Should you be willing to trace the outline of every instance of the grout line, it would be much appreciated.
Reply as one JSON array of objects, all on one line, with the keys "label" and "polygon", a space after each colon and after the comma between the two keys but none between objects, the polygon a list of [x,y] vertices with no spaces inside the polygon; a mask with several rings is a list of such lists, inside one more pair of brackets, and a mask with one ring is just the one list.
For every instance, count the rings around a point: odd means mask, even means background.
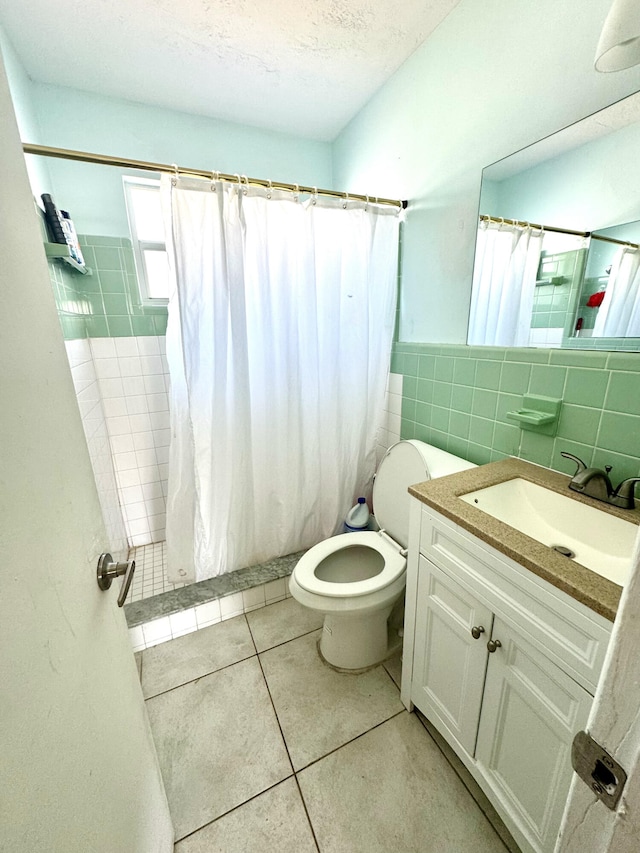
[{"label": "grout line", "polygon": [[309,631],[305,631],[304,633],[278,643],[265,649],[256,651],[258,655],[264,654],[272,650],[280,647],[301,638],[322,630],[322,626],[319,628],[315,628]]},{"label": "grout line", "polygon": [[293,773],[294,778],[296,783],[316,848],[319,852],[319,846],[315,831],[297,778],[297,772],[294,767],[289,749],[271,692],[263,667],[259,653],[258,660],[266,688],[281,735],[282,739]]},{"label": "grout line", "polygon": [[174,844],[183,841],[230,814],[236,811],[257,798],[268,792],[289,779],[294,778],[294,774],[292,773],[256,794],[253,795],[246,800],[223,813],[218,816],[179,838],[175,838]]},{"label": "grout line", "polygon": [[[421,724],[425,732],[439,751],[449,766],[453,771],[487,821],[502,844],[507,853],[513,853],[502,837],[502,831],[498,831],[493,822],[485,810],[481,802],[477,799],[475,789],[467,784],[464,775],[459,772],[454,763],[450,761],[448,756],[438,741],[433,735],[424,721],[432,725],[417,707],[415,715]],[[504,830],[510,835],[508,828],[503,824]],[[478,788],[484,796],[486,796],[482,790],[478,784]],[[477,784],[469,772],[469,777]],[[514,839],[515,849],[519,849]],[[499,816],[496,811],[496,816],[501,820]]]},{"label": "grout line", "polygon": [[298,790],[305,814],[307,818],[308,822],[316,848],[316,850],[320,853],[320,848],[310,815],[307,806],[299,781],[297,771],[294,775],[294,779]]},{"label": "grout line", "polygon": [[[223,671],[242,662],[249,660],[253,657],[257,657],[257,654],[252,654],[218,668],[201,674],[187,681],[177,684],[158,693],[145,697],[145,702],[162,696],[179,688],[198,681],[209,676]],[[141,651],[147,651],[146,649]]]},{"label": "grout line", "polygon": [[365,731],[359,734],[337,747],[310,762],[303,767],[295,771],[296,775],[306,770],[320,761],[361,738],[365,735],[383,725],[398,716],[404,713],[408,713],[405,707],[394,713],[387,718],[374,725]]}]

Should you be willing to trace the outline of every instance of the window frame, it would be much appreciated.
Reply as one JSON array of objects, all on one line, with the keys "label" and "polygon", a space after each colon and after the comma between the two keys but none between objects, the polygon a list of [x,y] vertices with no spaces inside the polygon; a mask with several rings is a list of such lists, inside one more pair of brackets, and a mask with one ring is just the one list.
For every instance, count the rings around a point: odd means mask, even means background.
[{"label": "window frame", "polygon": [[162,251],[166,253],[166,242],[142,240],[138,238],[137,226],[132,191],[135,188],[145,187],[160,192],[160,180],[125,175],[122,179],[123,183],[126,209],[134,256],[140,298],[142,305],[161,307],[168,305],[169,297],[151,297],[150,292],[144,255],[145,251]]}]

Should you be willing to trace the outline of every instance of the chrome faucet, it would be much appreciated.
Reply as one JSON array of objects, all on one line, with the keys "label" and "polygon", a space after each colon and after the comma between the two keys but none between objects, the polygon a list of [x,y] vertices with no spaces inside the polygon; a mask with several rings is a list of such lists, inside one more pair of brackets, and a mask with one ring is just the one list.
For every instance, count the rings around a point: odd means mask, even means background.
[{"label": "chrome faucet", "polygon": [[635,508],[634,495],[635,483],[640,482],[640,477],[630,478],[623,481],[614,489],[609,476],[612,466],[605,466],[604,470],[593,467],[587,467],[584,462],[575,455],[562,451],[560,455],[577,463],[576,473],[569,483],[569,488],[580,493],[621,508],[631,509]]}]

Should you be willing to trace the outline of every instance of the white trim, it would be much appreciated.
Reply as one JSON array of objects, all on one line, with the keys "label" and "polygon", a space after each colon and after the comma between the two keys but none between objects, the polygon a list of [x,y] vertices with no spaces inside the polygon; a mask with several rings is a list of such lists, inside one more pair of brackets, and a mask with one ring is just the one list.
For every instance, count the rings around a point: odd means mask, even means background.
[{"label": "white trim", "polygon": [[149,179],[127,176],[122,176],[125,200],[139,288],[140,300],[143,305],[158,306],[168,305],[169,298],[159,298],[150,296],[144,252],[149,251],[161,251],[166,252],[166,246],[165,242],[147,241],[139,239],[134,210],[135,210],[131,194],[133,188],[142,188],[157,189],[159,197],[160,187],[160,181],[156,179]]}]

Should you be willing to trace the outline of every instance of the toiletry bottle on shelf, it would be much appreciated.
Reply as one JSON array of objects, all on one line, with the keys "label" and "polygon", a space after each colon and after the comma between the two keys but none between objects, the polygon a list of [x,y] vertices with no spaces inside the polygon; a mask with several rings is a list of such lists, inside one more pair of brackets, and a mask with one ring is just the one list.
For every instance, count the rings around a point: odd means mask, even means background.
[{"label": "toiletry bottle on shelf", "polygon": [[73,223],[67,211],[60,210],[61,224],[67,239],[66,241],[70,249],[72,258],[79,264],[84,265],[84,260],[75,228]]},{"label": "toiletry bottle on shelf", "polygon": [[348,513],[345,520],[344,529],[344,533],[357,532],[366,530],[369,522],[369,510],[364,497],[359,497],[358,502]]},{"label": "toiletry bottle on shelf", "polygon": [[47,227],[50,235],[53,242],[65,244],[68,240],[62,223],[62,218],[57,208],[50,195],[45,193],[41,196],[44,208]]}]

